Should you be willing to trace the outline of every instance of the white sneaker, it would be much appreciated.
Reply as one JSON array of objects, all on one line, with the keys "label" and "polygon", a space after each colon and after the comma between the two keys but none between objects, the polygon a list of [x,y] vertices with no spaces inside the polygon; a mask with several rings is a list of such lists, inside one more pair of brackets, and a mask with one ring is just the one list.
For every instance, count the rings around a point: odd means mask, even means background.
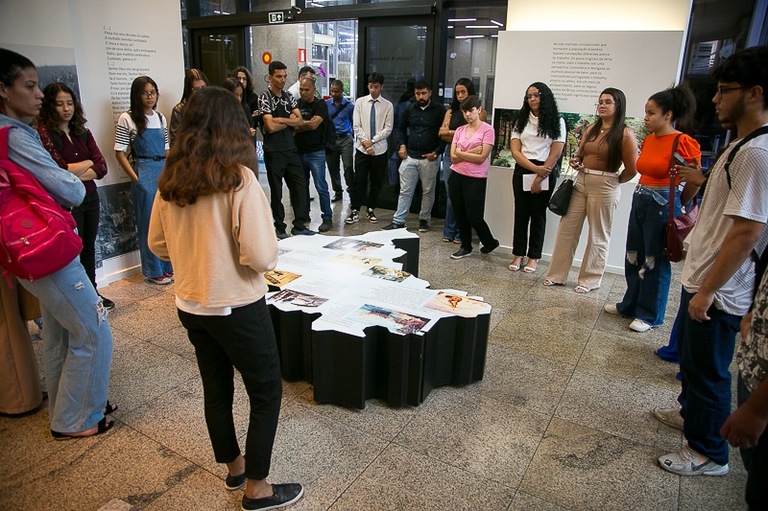
[{"label": "white sneaker", "polygon": [[684,421],[678,409],[669,409],[655,408],[652,413],[655,418],[660,422],[668,426],[682,431],[684,428]]},{"label": "white sneaker", "polygon": [[711,476],[724,476],[729,472],[729,468],[728,464],[722,465],[717,464],[709,458],[697,452],[686,445],[682,450],[665,455],[658,458],[659,465],[665,470],[679,475],[688,476],[696,476],[700,475]]},{"label": "white sneaker", "polygon": [[630,329],[636,332],[645,332],[651,329],[653,327],[640,319],[634,319],[629,326]]},{"label": "white sneaker", "polygon": [[604,307],[604,311],[609,314],[615,315],[619,315],[619,312],[616,304],[606,304]]}]

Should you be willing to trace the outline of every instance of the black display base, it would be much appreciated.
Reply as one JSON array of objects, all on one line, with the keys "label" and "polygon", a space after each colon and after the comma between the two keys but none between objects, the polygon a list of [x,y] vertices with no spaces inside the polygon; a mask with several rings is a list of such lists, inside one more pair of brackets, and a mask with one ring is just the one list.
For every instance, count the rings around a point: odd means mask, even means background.
[{"label": "black display base", "polygon": [[[384,327],[372,326],[364,330],[364,338],[334,331],[312,331],[310,324],[321,315],[298,311],[284,312],[270,304],[270,312],[277,340],[283,378],[290,381],[304,380],[313,384],[315,401],[362,409],[367,399],[378,397],[394,407],[419,406],[434,388],[447,385],[466,385],[483,379],[489,331],[490,315],[486,314],[472,318],[450,317],[440,319],[424,335],[406,335],[394,334]],[[416,276],[418,271],[419,238],[394,239],[394,245],[408,252],[398,260],[403,263],[403,269]]]}]

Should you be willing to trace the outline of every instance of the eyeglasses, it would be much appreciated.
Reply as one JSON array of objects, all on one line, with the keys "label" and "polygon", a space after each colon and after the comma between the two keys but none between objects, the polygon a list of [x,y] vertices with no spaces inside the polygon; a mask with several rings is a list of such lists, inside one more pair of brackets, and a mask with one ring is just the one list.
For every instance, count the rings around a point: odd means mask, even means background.
[{"label": "eyeglasses", "polygon": [[735,87],[730,87],[718,86],[718,90],[716,94],[718,96],[722,97],[725,92],[736,90],[748,89],[749,87],[745,86]]},{"label": "eyeglasses", "polygon": [[536,98],[540,98],[542,94],[538,92],[536,93],[531,94],[527,94],[524,96],[524,100],[530,100]]},{"label": "eyeglasses", "polygon": [[141,96],[146,98],[151,97],[153,97],[157,96],[157,91],[143,91],[141,94]]}]

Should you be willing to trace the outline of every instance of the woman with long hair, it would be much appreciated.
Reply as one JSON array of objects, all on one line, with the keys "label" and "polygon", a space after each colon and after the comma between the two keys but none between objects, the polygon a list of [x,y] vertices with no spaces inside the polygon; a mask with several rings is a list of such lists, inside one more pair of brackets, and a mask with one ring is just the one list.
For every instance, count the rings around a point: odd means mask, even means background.
[{"label": "woman with long hair", "polygon": [[184,85],[182,97],[180,101],[173,109],[170,121],[169,130],[169,146],[172,147],[175,141],[176,133],[181,122],[182,117],[186,102],[193,93],[210,84],[207,78],[202,71],[192,68],[185,73]]},{"label": "woman with long hair", "polygon": [[[468,78],[461,78],[455,83],[453,97],[450,108],[446,112],[439,134],[440,138],[447,142],[441,165],[441,174],[446,190],[446,210],[442,241],[448,243],[452,241],[457,244],[461,243],[447,183],[451,173],[451,144],[456,131],[461,126],[467,124],[461,109],[461,104],[467,97],[476,95],[473,82]],[[480,121],[485,122],[487,118],[485,110],[480,109]]]},{"label": "woman with long hair", "polygon": [[241,103],[245,115],[249,125],[249,134],[252,138],[256,133],[254,126],[254,118],[249,110],[249,108],[244,102],[244,88],[239,80],[233,77],[227,77],[222,85],[223,88],[231,92]]},{"label": "woman with long hair", "polygon": [[466,98],[460,105],[467,124],[457,128],[451,146],[452,173],[450,177],[449,187],[461,241],[461,248],[451,255],[451,259],[462,259],[472,254],[472,229],[474,229],[482,245],[480,249],[481,253],[488,254],[499,246],[499,241],[495,239],[484,219],[485,201],[488,169],[490,164],[490,154],[495,141],[495,135],[492,127],[480,119],[482,108],[481,100],[475,95]]},{"label": "woman with long hair", "polygon": [[[588,222],[588,238],[575,292],[583,294],[600,287],[606,263],[614,213],[620,198],[619,184],[629,181],[636,173],[635,164],[638,154],[638,146],[634,132],[625,125],[626,97],[621,90],[610,87],[601,92],[597,105],[597,121],[587,129],[582,139],[576,156],[569,161],[570,166],[578,171],[568,211],[560,221],[548,273],[543,283],[545,286],[564,285],[576,251],[585,218]],[[623,163],[625,170],[618,172]]]},{"label": "woman with long hair", "polygon": [[142,271],[148,283],[160,285],[170,284],[173,280],[173,270],[171,264],[156,257],[149,249],[147,243],[147,236],[151,211],[157,187],[157,181],[163,168],[169,147],[166,120],[163,115],[156,111],[159,92],[156,82],[148,76],[140,76],[134,80],[131,87],[130,110],[120,115],[116,129],[116,139],[114,148],[117,161],[132,181],[131,194],[137,229]]},{"label": "woman with long hair", "polygon": [[243,97],[242,102],[248,109],[250,118],[254,111],[258,110],[258,95],[255,91],[255,82],[251,73],[245,66],[237,66],[230,75],[238,80],[243,88]]},{"label": "woman with long hair", "polygon": [[636,165],[641,177],[634,193],[627,233],[625,268],[627,289],[621,302],[604,306],[606,312],[632,318],[629,328],[640,333],[663,324],[671,277],[671,263],[664,254],[665,228],[669,211],[669,201],[674,201],[675,216],[680,214],[682,204],[686,204],[698,192],[698,186],[692,182],[687,182],[681,195],[679,190],[680,178],[676,176],[674,195],[670,197],[670,169],[677,165],[675,153],[694,166],[701,160],[701,150],[697,141],[678,130],[692,119],[696,106],[695,96],[685,84],[654,93],[645,104],[645,127],[650,133],[643,142],[641,152]]},{"label": "woman with long hair", "polygon": [[[301,484],[271,484],[267,482],[281,402],[281,376],[275,336],[265,298],[267,287],[263,272],[276,267],[278,250],[269,203],[256,177],[257,163],[241,106],[231,93],[219,87],[205,87],[189,100],[177,139],[159,181],[159,189],[152,213],[150,229],[150,247],[161,258],[172,261],[177,273],[175,288],[178,315],[194,347],[204,390],[205,417],[216,461],[228,465],[226,488],[233,491],[246,484],[242,509],[273,509],[295,503],[304,494]],[[234,369],[240,372],[250,401],[250,417],[244,457],[240,451],[233,417]]]},{"label": "woman with long hair", "polygon": [[[558,173],[555,167],[562,153],[566,135],[566,128],[564,120],[559,113],[557,103],[550,88],[542,82],[535,82],[528,87],[511,136],[511,151],[516,164],[513,176],[514,215],[513,260],[507,269],[514,272],[520,269],[523,257],[527,255],[528,259],[522,271],[532,273],[536,271],[538,261],[541,257],[546,225],[546,213],[549,200],[553,192]],[[525,175],[534,176],[529,186],[524,186]]]},{"label": "woman with long hair", "polygon": [[[31,293],[39,299],[45,326],[42,333],[44,366],[49,400],[49,411],[52,437],[60,440],[97,435],[107,431],[115,424],[104,417],[112,351],[112,336],[107,319],[107,311],[93,286],[82,285],[89,280],[78,256],[62,268],[49,275],[32,281],[24,280],[18,281]],[[34,64],[23,55],[0,48],[0,127],[11,127],[8,134],[8,153],[11,160],[31,173],[48,194],[61,205],[67,208],[79,205],[85,196],[85,186],[77,176],[60,168],[41,144],[37,132],[27,124],[39,114],[43,98]]]},{"label": "woman with long hair", "polygon": [[[86,121],[81,104],[76,95],[65,83],[54,82],[45,87],[42,106],[38,120],[38,131],[43,145],[59,166],[78,177],[85,184],[86,194],[82,203],[71,210],[78,227],[78,233],[83,241],[83,248],[79,259],[96,290],[96,259],[95,244],[98,231],[100,211],[100,202],[95,180],[104,178],[108,170],[106,162],[91,132],[85,127]],[[105,307],[110,311],[116,305],[111,300],[101,297]]]}]

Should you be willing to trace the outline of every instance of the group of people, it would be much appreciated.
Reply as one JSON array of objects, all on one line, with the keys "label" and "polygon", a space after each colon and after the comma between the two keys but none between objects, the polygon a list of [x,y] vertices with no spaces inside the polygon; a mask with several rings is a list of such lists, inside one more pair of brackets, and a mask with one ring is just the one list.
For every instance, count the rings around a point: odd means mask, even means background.
[{"label": "group of people", "polygon": [[[402,228],[418,182],[423,190],[418,230],[428,231],[440,156],[447,155],[445,171],[455,229],[447,220],[443,241],[461,244],[453,259],[471,256],[473,229],[487,254],[499,246],[483,218],[486,184],[494,135],[470,80],[459,80],[449,110],[433,101],[427,81],[414,82],[414,99],[395,120],[394,106],[381,95],[384,77],[376,72],[368,76],[369,94],[352,103],[343,98],[343,82],[333,81],[330,100],[318,99],[311,75],[298,79],[299,100],[285,90],[287,66],[275,60],[269,66],[269,89],[256,96],[248,69],[236,69],[228,88],[211,87],[198,69],[187,72],[182,100],[174,109],[170,127],[156,108],[160,89],[149,76],[137,77],[131,88],[131,108],[118,119],[115,146],[117,160],[131,180],[143,272],[148,281],[163,284],[174,280],[179,317],[195,350],[205,393],[205,415],[216,460],[227,465],[226,488],[244,488],[243,509],[269,509],[293,503],[304,495],[301,484],[269,484],[267,480],[280,407],[281,383],[277,347],[265,300],[267,285],[262,273],[276,266],[278,240],[287,236],[282,197],[282,180],[287,183],[294,212],[292,235],[309,235],[309,177],[315,181],[322,213],[321,231],[332,228],[331,202],[341,195],[341,160],[352,206],[345,223],[358,223],[363,205],[369,222],[375,223],[378,191],[387,165],[387,138],[394,129],[400,158],[400,197],[389,229]],[[634,133],[625,124],[626,99],[622,91],[607,87],[598,98],[596,122],[587,129],[570,164],[576,174],[570,206],[560,223],[545,286],[565,285],[585,218],[589,223],[588,244],[575,291],[584,294],[600,287],[620,185],[640,173],[630,213],[625,264],[627,291],[619,303],[605,305],[606,312],[632,318],[631,329],[643,332],[663,322],[672,268],[664,253],[663,235],[670,200],[677,215],[706,182],[699,219],[688,239],[677,338],[682,379],[681,410],[654,410],[657,420],[685,431],[686,447],[658,458],[661,468],[682,475],[725,475],[728,471],[728,443],[740,447],[748,471],[747,502],[756,510],[768,505],[762,484],[768,476],[768,336],[765,329],[768,282],[765,277],[768,205],[768,47],[737,52],[717,68],[718,91],[713,99],[722,125],[736,130],[737,138],[704,176],[697,142],[679,130],[695,111],[695,101],[685,85],[654,93],[646,103],[645,127],[650,133],[639,152]],[[113,342],[106,314],[110,303],[96,292],[93,254],[87,251],[54,274],[20,284],[39,300],[44,320],[43,343],[52,437],[62,440],[102,434],[115,425],[106,416],[117,408],[106,397]],[[0,127],[9,126],[9,158],[29,171],[56,201],[74,211],[85,246],[92,247],[98,222],[98,198],[92,181],[106,175],[106,164],[88,129],[76,94],[64,84],[51,84],[41,93],[34,64],[17,53],[2,49],[0,72]],[[529,85],[513,133],[515,220],[511,271],[535,272],[541,256],[548,200],[554,188],[567,130],[552,92],[543,82]],[[238,444],[231,407],[234,368],[241,372],[252,407],[244,456]],[[264,131],[264,158],[272,196],[268,201],[258,182],[253,130],[257,126]],[[731,377],[728,370],[737,332],[743,334],[739,354],[739,408],[730,416]],[[17,327],[8,317],[8,292],[2,293],[7,331]],[[331,168],[332,198],[325,179],[325,164]],[[38,118],[37,132],[28,124]]]}]

